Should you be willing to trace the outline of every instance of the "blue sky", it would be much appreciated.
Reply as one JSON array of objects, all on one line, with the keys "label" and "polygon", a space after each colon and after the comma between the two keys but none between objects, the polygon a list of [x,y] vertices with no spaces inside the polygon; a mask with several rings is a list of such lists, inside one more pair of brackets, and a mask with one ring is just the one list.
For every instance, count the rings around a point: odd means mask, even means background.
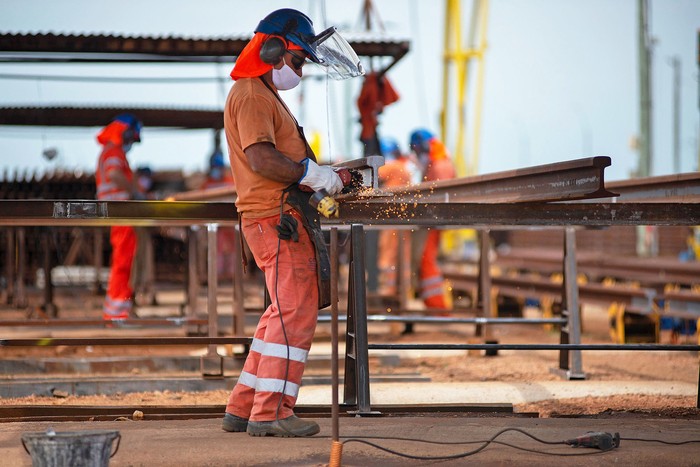
[{"label": "blue sky", "polygon": [[[611,155],[614,164],[607,170],[608,180],[626,179],[637,166],[637,152],[629,145],[639,128],[636,0],[491,0],[490,8],[482,132],[478,173],[488,173],[596,155]],[[113,3],[77,0],[56,2],[33,0],[4,0],[0,5],[0,31],[204,37],[250,34],[259,20],[274,9],[291,6],[309,13],[318,29],[335,24],[348,35],[360,29],[361,0],[255,1],[214,0],[184,1],[120,1],[117,9]],[[423,0],[374,0],[388,37],[410,39],[412,50],[388,75],[402,100],[386,108],[380,120],[380,132],[397,138],[405,148],[409,133],[419,125],[438,131],[438,117],[441,103],[444,2]],[[697,170],[699,117],[698,102],[697,32],[700,27],[700,3],[696,0],[652,0],[650,31],[655,40],[653,66],[654,175],[672,174],[672,70],[668,59],[677,55],[682,61],[681,172]],[[182,84],[84,83],[1,79],[0,106],[49,104],[166,106],[210,108],[222,107],[229,83]],[[361,157],[355,102],[362,81],[345,82],[306,81],[302,105],[298,89],[283,94],[307,131],[322,135],[322,158],[335,160]],[[99,148],[93,137],[99,128],[75,129],[0,127],[0,159],[3,168],[39,171],[58,166],[92,172]],[[212,147],[210,131],[179,131],[145,128],[143,142],[130,152],[132,166],[149,164],[155,169],[202,170]],[[21,74],[154,77],[192,76],[227,77],[231,65],[49,65],[0,63],[0,74]],[[50,163],[41,158],[43,149],[57,147],[60,157]],[[465,15],[471,2],[464,1]]]}]

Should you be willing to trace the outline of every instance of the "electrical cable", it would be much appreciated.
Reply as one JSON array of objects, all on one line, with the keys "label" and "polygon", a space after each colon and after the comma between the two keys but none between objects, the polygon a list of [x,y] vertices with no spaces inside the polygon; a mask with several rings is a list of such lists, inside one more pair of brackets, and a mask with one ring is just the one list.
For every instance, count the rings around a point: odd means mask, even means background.
[{"label": "electrical cable", "polygon": [[[281,249],[281,242],[282,240],[278,234],[277,254],[275,260],[275,278],[274,282],[275,292],[275,299],[286,349],[286,357],[284,382],[276,410],[275,419],[279,426],[279,415],[286,389],[290,363],[290,347],[284,323],[282,310],[280,306],[278,290],[279,268],[279,257]],[[280,200],[280,221],[282,221],[284,201],[285,198],[283,193]],[[287,432],[286,428],[282,427]]]},{"label": "electrical cable", "polygon": [[[523,434],[540,443],[551,445],[567,445],[566,441],[548,441],[537,437],[521,429],[512,427],[503,429],[498,432],[490,438],[486,440],[462,442],[447,442],[429,441],[417,439],[405,438],[373,437],[366,436],[346,439],[343,441],[343,445],[353,442],[365,444],[391,454],[415,460],[449,460],[462,458],[477,454],[482,451],[491,444],[498,444],[507,446],[516,449],[539,454],[564,457],[573,457],[588,456],[607,452],[609,451],[599,450],[576,453],[562,453],[550,452],[518,446],[505,442],[495,440],[505,433],[513,431]],[[433,444],[447,445],[464,444],[475,444],[480,443],[483,445],[471,451],[443,456],[420,456],[403,453],[365,440],[374,438],[388,440],[392,439],[397,440],[428,443]]]},{"label": "electrical cable", "polygon": [[691,440],[676,442],[657,439],[632,438],[625,438],[621,437],[620,440],[628,441],[645,442],[655,442],[664,444],[669,445],[680,445],[696,443],[700,443],[700,439]]}]

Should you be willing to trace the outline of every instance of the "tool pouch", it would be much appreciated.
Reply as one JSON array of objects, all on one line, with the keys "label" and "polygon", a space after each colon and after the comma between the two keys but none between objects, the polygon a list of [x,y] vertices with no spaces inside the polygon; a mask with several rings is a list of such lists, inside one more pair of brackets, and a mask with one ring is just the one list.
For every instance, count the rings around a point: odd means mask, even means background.
[{"label": "tool pouch", "polygon": [[319,295],[318,300],[318,308],[321,309],[328,307],[331,303],[330,294],[331,290],[330,275],[330,262],[328,250],[323,235],[320,222],[320,216],[317,210],[308,203],[313,193],[301,191],[298,184],[292,184],[283,191],[287,194],[286,202],[301,214],[302,222],[314,245],[315,249],[317,269],[317,282]]}]

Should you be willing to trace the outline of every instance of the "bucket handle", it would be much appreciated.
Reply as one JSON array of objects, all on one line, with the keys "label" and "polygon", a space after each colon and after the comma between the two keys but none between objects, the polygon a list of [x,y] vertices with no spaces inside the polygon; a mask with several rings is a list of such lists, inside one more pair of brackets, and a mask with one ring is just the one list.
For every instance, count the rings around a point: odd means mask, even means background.
[{"label": "bucket handle", "polygon": [[110,456],[110,458],[114,457],[116,454],[118,450],[120,445],[121,437],[120,433],[117,433],[116,443],[117,441],[117,443],[113,453]]},{"label": "bucket handle", "polygon": [[26,445],[24,439],[21,439],[21,442],[24,449],[27,454],[31,456],[31,454]]}]

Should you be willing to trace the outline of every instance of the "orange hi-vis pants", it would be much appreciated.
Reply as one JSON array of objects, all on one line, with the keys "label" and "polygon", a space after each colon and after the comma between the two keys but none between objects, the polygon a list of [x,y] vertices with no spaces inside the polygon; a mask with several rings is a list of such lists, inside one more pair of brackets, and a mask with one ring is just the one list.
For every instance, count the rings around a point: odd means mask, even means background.
[{"label": "orange hi-vis pants", "polygon": [[[292,416],[309,351],[315,331],[318,314],[318,296],[316,258],[314,246],[297,213],[291,212],[298,222],[299,241],[278,240],[276,228],[279,221],[279,215],[258,219],[242,219],[243,233],[258,266],[264,273],[271,304],[260,318],[249,353],[237,383],[229,398],[225,412],[254,421],[271,421]],[[276,409],[282,397],[278,415]]]},{"label": "orange hi-vis pants", "polygon": [[103,311],[103,319],[119,319],[128,318],[133,305],[132,299],[133,291],[130,285],[130,277],[133,259],[136,249],[136,236],[133,227],[127,226],[112,226],[110,232],[110,241],[112,249],[111,269]]},{"label": "orange hi-vis pants", "polygon": [[441,232],[435,229],[431,229],[428,233],[425,244],[421,260],[420,273],[421,297],[427,307],[446,309],[448,305],[445,298],[445,283],[437,259],[439,252]]}]

